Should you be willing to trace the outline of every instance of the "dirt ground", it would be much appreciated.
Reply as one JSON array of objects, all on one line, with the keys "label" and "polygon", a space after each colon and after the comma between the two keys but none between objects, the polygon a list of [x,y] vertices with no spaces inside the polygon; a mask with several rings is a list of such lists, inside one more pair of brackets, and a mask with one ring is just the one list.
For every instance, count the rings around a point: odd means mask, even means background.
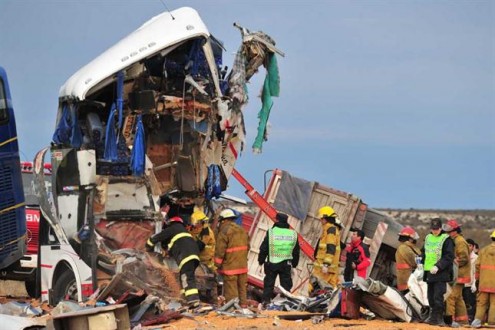
[{"label": "dirt ground", "polygon": [[[276,319],[277,315],[294,315],[295,313],[272,311],[264,311],[260,313],[263,317],[251,319],[247,318],[223,316],[217,315],[214,311],[205,316],[197,316],[193,319],[187,318],[176,320],[164,325],[144,327],[141,329],[235,329],[271,329],[275,328],[286,329],[350,329],[367,330],[374,329],[379,330],[383,329],[394,330],[423,330],[446,329],[444,328],[418,323],[393,322],[385,320],[379,320],[377,319],[369,321],[364,319],[350,320],[336,318],[324,319],[320,324],[313,324],[311,319],[305,320],[292,320]],[[298,314],[305,315],[303,312]]]}]

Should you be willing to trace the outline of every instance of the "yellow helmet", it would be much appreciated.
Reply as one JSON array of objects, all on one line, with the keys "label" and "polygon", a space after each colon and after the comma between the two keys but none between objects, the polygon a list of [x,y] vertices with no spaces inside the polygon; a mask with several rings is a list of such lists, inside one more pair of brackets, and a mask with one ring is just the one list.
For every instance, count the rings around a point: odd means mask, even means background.
[{"label": "yellow helmet", "polygon": [[333,208],[329,206],[323,206],[325,207],[321,207],[318,212],[318,218],[320,218],[336,216],[335,212]]},{"label": "yellow helmet", "polygon": [[196,225],[200,223],[202,221],[207,221],[208,219],[208,218],[204,212],[200,210],[197,210],[193,212],[191,216],[191,225],[195,226]]},{"label": "yellow helmet", "polygon": [[490,236],[491,238],[495,238],[495,229]]}]

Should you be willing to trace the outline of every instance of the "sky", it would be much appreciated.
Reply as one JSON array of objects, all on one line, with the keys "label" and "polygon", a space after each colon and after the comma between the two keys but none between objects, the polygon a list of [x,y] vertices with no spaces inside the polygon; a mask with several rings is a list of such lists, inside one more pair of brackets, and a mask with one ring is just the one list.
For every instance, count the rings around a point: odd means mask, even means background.
[{"label": "sky", "polygon": [[[263,67],[248,85],[250,100],[244,111],[247,128],[246,146],[235,167],[261,194],[264,190],[265,172],[277,168],[287,171],[294,176],[356,195],[373,208],[495,209],[495,1],[486,0],[428,1],[280,1],[238,0],[234,1],[102,0],[0,0],[0,64],[8,73],[16,115],[18,135],[23,160],[32,160],[39,149],[49,145],[54,130],[59,88],[73,73],[152,17],[164,11],[189,6],[197,10],[211,33],[225,43],[224,64],[230,67],[241,40],[239,32],[232,24],[237,22],[253,31],[260,30],[270,35],[286,56],[278,57],[281,85],[280,97],[275,98],[270,117],[270,131],[261,154],[253,154],[251,147],[256,135],[258,110],[262,107],[259,96],[265,73]],[[231,178],[227,194],[246,199],[243,187]]]}]

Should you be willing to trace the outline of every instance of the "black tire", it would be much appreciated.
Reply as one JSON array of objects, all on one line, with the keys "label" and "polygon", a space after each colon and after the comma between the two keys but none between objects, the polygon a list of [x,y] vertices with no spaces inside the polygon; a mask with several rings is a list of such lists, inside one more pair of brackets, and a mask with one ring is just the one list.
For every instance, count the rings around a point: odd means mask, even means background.
[{"label": "black tire", "polygon": [[65,300],[69,300],[78,301],[78,293],[76,280],[74,275],[71,270],[66,270],[56,279],[53,288],[53,306],[57,305],[61,301]]},{"label": "black tire", "polygon": [[28,294],[31,298],[39,298],[38,290],[36,281],[30,280],[25,282],[26,290]]}]

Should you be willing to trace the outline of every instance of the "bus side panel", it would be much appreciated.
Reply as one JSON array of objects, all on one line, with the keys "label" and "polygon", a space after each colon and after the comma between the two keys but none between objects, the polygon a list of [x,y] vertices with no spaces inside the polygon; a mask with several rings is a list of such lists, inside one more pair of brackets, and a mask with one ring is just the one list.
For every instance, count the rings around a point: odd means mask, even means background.
[{"label": "bus side panel", "polygon": [[25,242],[26,227],[25,218],[24,198],[20,163],[14,113],[11,105],[10,92],[8,86],[7,78],[4,70],[0,67],[0,248],[0,269],[7,267],[20,259],[24,254],[26,249]]}]

